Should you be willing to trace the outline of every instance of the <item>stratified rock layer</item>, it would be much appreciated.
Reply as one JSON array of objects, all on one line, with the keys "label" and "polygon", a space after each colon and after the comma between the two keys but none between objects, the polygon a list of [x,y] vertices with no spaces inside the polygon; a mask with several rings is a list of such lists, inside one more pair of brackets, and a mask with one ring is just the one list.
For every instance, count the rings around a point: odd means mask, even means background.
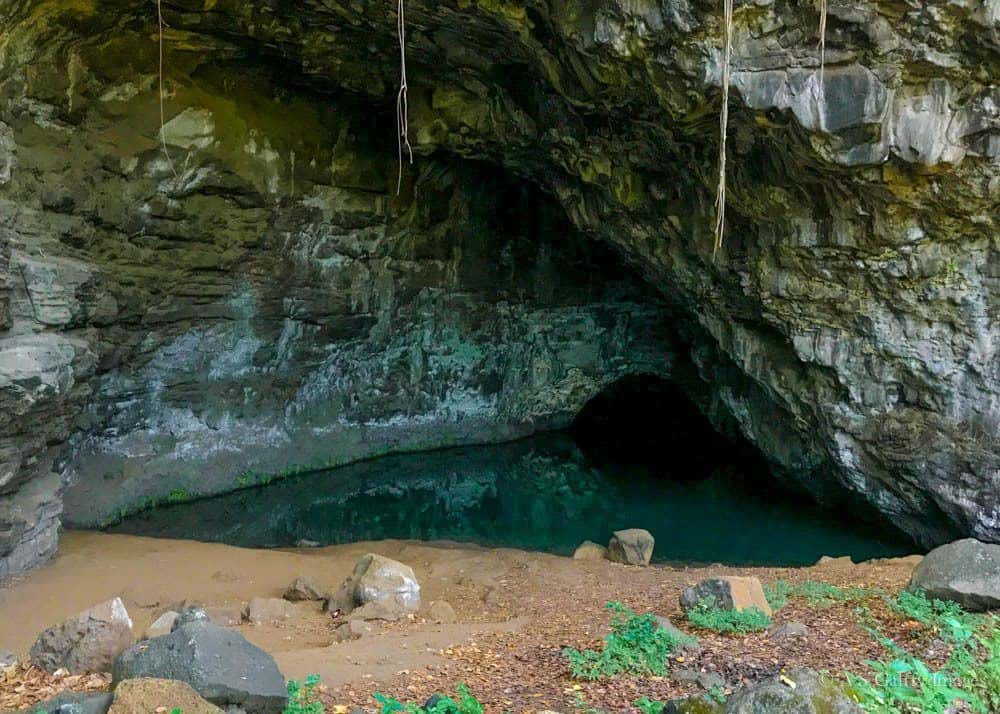
[{"label": "stratified rock layer", "polygon": [[[622,375],[646,372],[678,378],[720,429],[738,429],[770,458],[777,477],[827,502],[885,515],[927,545],[967,535],[1000,542],[1000,357],[998,210],[1000,191],[1000,15],[994,1],[927,5],[831,4],[822,72],[812,4],[781,1],[737,5],[735,24],[727,243],[714,260],[711,249],[721,42],[719,7],[699,2],[408,0],[410,140],[417,154],[397,190],[394,104],[398,69],[395,2],[166,2],[164,124],[161,129],[155,12],[125,0],[46,0],[0,7],[0,365],[0,575],[24,569],[52,555],[61,510],[70,524],[93,526],[150,503],[226,491],[280,475],[389,452],[506,439],[567,424],[588,398]],[[635,271],[624,270],[600,245],[613,247]]]}]

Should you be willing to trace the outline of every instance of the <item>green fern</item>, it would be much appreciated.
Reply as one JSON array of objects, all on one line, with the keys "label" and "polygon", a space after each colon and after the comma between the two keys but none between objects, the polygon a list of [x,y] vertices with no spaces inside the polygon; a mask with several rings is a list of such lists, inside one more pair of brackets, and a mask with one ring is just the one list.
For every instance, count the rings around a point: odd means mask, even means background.
[{"label": "green fern", "polygon": [[666,659],[679,646],[690,644],[697,640],[686,636],[680,638],[659,626],[653,614],[636,615],[620,602],[610,601],[605,606],[612,613],[611,622],[612,631],[605,639],[604,649],[599,650],[578,650],[570,647],[562,650],[568,661],[572,676],[577,679],[594,680],[619,674],[650,675],[663,676],[666,672]]},{"label": "green fern", "polygon": [[307,676],[301,684],[296,680],[287,681],[288,702],[283,714],[323,714],[325,710],[317,695],[316,689],[321,677],[315,674]]},{"label": "green fern", "polygon": [[715,607],[713,598],[707,597],[699,601],[687,614],[689,620],[694,626],[722,633],[734,633],[745,634],[766,629],[771,623],[770,617],[758,608],[752,607],[741,610],[726,610]]},{"label": "green fern", "polygon": [[377,692],[373,696],[381,704],[381,714],[392,714],[398,712],[409,714],[483,714],[485,707],[472,695],[464,684],[459,684],[457,688],[458,694],[458,700],[445,696],[440,696],[431,707],[424,707],[412,702],[404,703],[392,697]]}]

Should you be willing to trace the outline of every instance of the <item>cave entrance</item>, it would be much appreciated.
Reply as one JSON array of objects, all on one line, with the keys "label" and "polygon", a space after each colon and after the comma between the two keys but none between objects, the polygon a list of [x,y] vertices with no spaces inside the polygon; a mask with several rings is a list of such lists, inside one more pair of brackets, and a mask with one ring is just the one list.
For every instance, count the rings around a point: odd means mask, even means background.
[{"label": "cave entrance", "polygon": [[708,477],[718,469],[738,465],[741,472],[759,477],[767,473],[767,464],[759,452],[741,436],[726,436],[719,432],[687,395],[674,382],[656,375],[638,374],[620,378],[587,402],[574,421],[571,431],[579,447],[596,464],[618,463],[662,473],[673,480],[694,482]]},{"label": "cave entrance", "polygon": [[457,541],[570,554],[584,539],[605,543],[614,530],[633,527],[647,528],[656,538],[654,560],[693,563],[728,563],[736,565],[797,565],[814,563],[821,555],[849,555],[860,558],[906,554],[913,546],[860,523],[844,520],[780,489],[760,454],[747,442],[720,434],[674,383],[652,376],[633,376],[612,384],[583,408],[571,429],[539,434],[514,442],[387,456],[323,472],[294,477],[215,498],[157,508],[124,520],[112,530],[142,535],[223,542],[246,547],[283,547],[302,543],[331,544],[390,538]]}]

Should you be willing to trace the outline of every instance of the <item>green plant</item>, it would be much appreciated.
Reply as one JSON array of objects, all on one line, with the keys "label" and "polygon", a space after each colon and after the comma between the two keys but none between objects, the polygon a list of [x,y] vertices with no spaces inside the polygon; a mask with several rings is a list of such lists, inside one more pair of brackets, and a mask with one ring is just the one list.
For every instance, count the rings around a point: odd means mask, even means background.
[{"label": "green plant", "polygon": [[727,698],[726,696],[724,686],[715,683],[704,695],[707,700],[720,704],[724,704]]},{"label": "green plant", "polygon": [[472,695],[464,684],[459,684],[457,688],[458,694],[458,700],[445,696],[439,696],[434,704],[430,707],[425,708],[415,703],[403,703],[396,699],[376,692],[373,697],[381,704],[381,714],[391,714],[395,712],[404,712],[408,714],[483,714],[485,707]]},{"label": "green plant", "polygon": [[688,612],[688,619],[694,626],[722,633],[737,633],[744,634],[765,629],[772,623],[770,617],[758,608],[752,607],[741,610],[726,610],[715,607],[712,598],[706,597],[701,600],[692,608]]},{"label": "green plant", "polygon": [[665,706],[665,702],[652,700],[645,696],[644,696],[634,702],[634,706],[638,708],[642,714],[660,714]]},{"label": "green plant", "polygon": [[850,602],[864,599],[879,594],[878,590],[858,587],[840,588],[831,584],[818,581],[807,581],[796,585],[783,580],[779,580],[764,586],[765,596],[774,612],[785,606],[790,598],[795,597],[802,598],[817,606],[828,607],[838,603]]},{"label": "green plant", "polygon": [[605,639],[604,648],[600,650],[579,650],[567,647],[563,652],[568,661],[572,676],[578,679],[593,680],[618,674],[665,675],[667,658],[678,646],[695,642],[694,638],[676,636],[658,624],[653,614],[636,615],[620,602],[612,601],[605,605],[611,613],[611,632]]},{"label": "green plant", "polygon": [[172,504],[179,503],[191,500],[192,496],[188,491],[181,489],[174,489],[169,494],[167,498],[167,502]]},{"label": "green plant", "polygon": [[170,714],[182,714],[182,710],[176,707],[171,710]]},{"label": "green plant", "polygon": [[849,672],[847,676],[855,697],[865,710],[886,714],[943,714],[957,701],[964,702],[969,710],[982,714],[1000,711],[1000,620],[994,616],[987,619],[968,613],[955,603],[927,599],[924,593],[918,592],[898,596],[887,601],[894,611],[933,627],[953,648],[942,669],[935,671],[883,633],[878,623],[865,606],[857,609],[863,627],[890,653],[890,660],[866,661],[874,676],[868,679]]},{"label": "green plant", "polygon": [[296,680],[287,681],[288,702],[283,714],[322,714],[325,710],[316,693],[316,688],[320,680],[319,676],[314,674],[306,677],[301,684]]}]

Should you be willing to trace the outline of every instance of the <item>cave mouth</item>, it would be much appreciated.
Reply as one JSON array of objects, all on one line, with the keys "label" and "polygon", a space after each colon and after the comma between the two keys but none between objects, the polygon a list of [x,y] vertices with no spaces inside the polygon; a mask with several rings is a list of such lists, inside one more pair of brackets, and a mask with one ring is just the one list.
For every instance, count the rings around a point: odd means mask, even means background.
[{"label": "cave mouth", "polygon": [[668,380],[638,375],[618,381],[586,404],[571,429],[537,434],[514,442],[392,455],[193,502],[163,506],[130,517],[109,528],[114,532],[225,543],[245,547],[280,547],[336,544],[387,538],[454,541],[568,554],[585,539],[605,543],[614,530],[633,527],[650,529],[656,539],[654,561],[743,565],[805,565],[824,555],[849,555],[857,560],[908,554],[914,546],[894,531],[842,518],[776,486],[766,464],[750,445],[719,434],[693,403]]}]

